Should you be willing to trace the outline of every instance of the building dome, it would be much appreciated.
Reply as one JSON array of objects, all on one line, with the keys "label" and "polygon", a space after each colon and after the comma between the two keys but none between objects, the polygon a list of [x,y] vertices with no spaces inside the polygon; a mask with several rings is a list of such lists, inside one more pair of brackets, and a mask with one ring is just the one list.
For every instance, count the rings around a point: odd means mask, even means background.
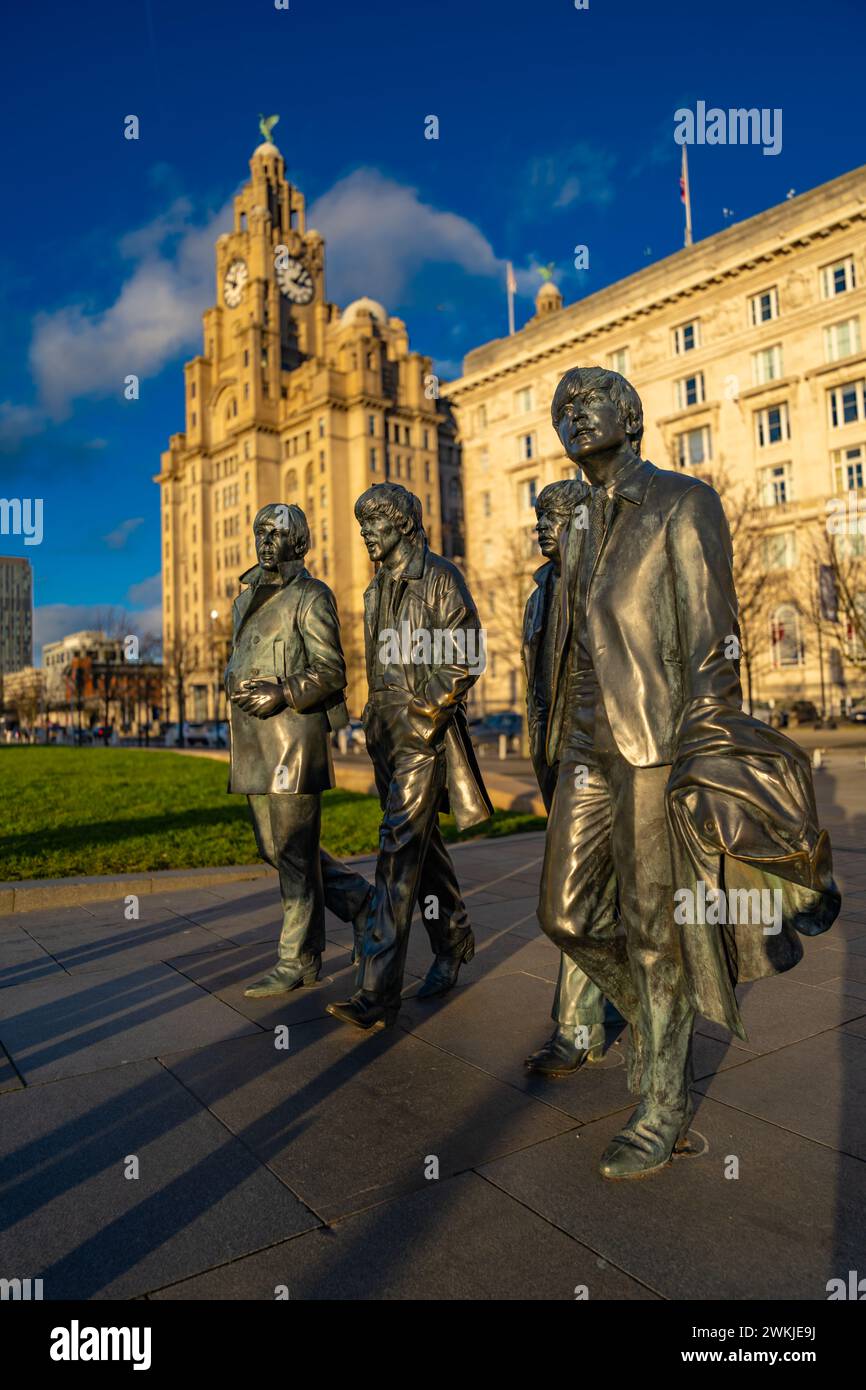
[{"label": "building dome", "polygon": [[547,280],[541,286],[536,297],[536,310],[538,314],[548,313],[560,309],[563,303],[560,291],[552,281]]},{"label": "building dome", "polygon": [[374,320],[383,326],[387,326],[388,318],[386,309],[378,302],[366,297],[362,297],[350,303],[342,313],[341,320],[343,324],[352,323],[362,314],[369,314]]},{"label": "building dome", "polygon": [[271,142],[267,141],[260,144],[253,152],[253,157],[260,156],[272,156],[281,157],[279,149]]}]

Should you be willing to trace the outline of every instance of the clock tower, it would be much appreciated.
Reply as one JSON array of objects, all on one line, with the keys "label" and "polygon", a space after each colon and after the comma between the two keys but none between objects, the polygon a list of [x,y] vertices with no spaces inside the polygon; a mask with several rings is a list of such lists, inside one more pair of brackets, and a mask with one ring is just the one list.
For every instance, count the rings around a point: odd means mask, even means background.
[{"label": "clock tower", "polygon": [[307,227],[304,195],[288,181],[280,150],[267,138],[252,154],[249,180],[234,200],[233,227],[216,241],[215,303],[203,313],[203,352],[185,364],[186,430],[171,436],[157,480],[161,488],[164,657],[174,719],[224,718],[222,683],[233,598],[239,591],[239,576],[255,563],[251,521],[266,502],[285,501],[303,507],[314,541],[305,563],[336,593],[350,678],[350,708],[359,710],[365,701],[362,598],[372,570],[352,513],[354,500],[372,483],[394,477],[421,496],[426,530],[435,549],[462,527],[442,524],[442,511],[456,515],[461,503],[453,418],[440,404],[430,359],[409,350],[406,326],[372,298],[360,298],[341,310],[325,298],[323,237]]}]

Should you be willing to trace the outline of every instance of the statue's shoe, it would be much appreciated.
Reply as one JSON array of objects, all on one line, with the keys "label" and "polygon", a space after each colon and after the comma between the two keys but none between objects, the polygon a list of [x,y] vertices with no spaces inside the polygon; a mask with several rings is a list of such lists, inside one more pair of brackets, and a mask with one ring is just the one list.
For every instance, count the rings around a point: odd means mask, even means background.
[{"label": "statue's shoe", "polygon": [[642,1178],[660,1171],[668,1165],[677,1149],[687,1144],[687,1134],[692,1115],[690,1103],[686,1108],[685,1119],[681,1106],[675,1109],[643,1100],[625,1126],[612,1140],[602,1157],[599,1170],[603,1178],[613,1181]]},{"label": "statue's shoe", "polygon": [[347,1000],[326,1005],[326,1011],[339,1020],[366,1031],[393,1026],[399,1013],[400,1003],[386,1004],[358,994]]},{"label": "statue's shoe", "polygon": [[273,970],[244,990],[245,997],[256,998],[275,996],[290,992],[302,986],[310,986],[316,983],[321,969],[321,957],[317,956],[307,963],[278,964]]},{"label": "statue's shoe", "polygon": [[547,1043],[540,1049],[525,1059],[525,1067],[534,1074],[555,1078],[573,1074],[585,1064],[601,1061],[604,1054],[604,1024],[595,1024],[587,1027],[588,1041],[584,1047],[579,1029],[571,1028],[567,1030],[558,1027]]},{"label": "statue's shoe", "polygon": [[367,921],[375,890],[371,887],[361,908],[352,920],[353,930],[353,943],[352,964],[356,964],[360,961],[363,951]]},{"label": "statue's shoe", "polygon": [[475,946],[474,934],[470,930],[455,953],[445,956],[437,955],[415,997],[419,999],[427,999],[442,996],[451,990],[456,984],[460,968],[464,963],[468,963],[474,958]]}]

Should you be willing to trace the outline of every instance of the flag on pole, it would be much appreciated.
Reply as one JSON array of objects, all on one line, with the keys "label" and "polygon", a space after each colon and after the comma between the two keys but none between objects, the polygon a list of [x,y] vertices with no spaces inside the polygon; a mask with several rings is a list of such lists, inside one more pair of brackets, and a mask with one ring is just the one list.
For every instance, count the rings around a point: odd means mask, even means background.
[{"label": "flag on pole", "polygon": [[684,243],[685,247],[692,245],[692,229],[690,196],[686,144],[682,145],[682,163],[680,181],[680,192],[681,200],[685,206],[685,234]]},{"label": "flag on pole", "polygon": [[513,335],[515,331],[514,314],[514,295],[516,292],[517,286],[512,263],[507,261],[506,282],[508,305],[508,313],[509,335]]}]

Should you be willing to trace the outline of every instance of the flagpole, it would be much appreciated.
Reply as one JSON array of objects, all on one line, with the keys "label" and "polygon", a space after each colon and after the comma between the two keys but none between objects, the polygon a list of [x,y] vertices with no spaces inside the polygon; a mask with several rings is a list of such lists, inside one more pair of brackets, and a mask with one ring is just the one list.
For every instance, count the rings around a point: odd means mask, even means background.
[{"label": "flagpole", "polygon": [[681,187],[681,197],[685,207],[685,235],[684,243],[686,247],[693,245],[690,193],[686,144],[682,145],[682,170],[680,183]]},{"label": "flagpole", "polygon": [[508,261],[507,264],[506,281],[507,291],[508,313],[509,335],[514,335],[515,331],[514,312],[514,299],[515,281],[512,262]]}]

